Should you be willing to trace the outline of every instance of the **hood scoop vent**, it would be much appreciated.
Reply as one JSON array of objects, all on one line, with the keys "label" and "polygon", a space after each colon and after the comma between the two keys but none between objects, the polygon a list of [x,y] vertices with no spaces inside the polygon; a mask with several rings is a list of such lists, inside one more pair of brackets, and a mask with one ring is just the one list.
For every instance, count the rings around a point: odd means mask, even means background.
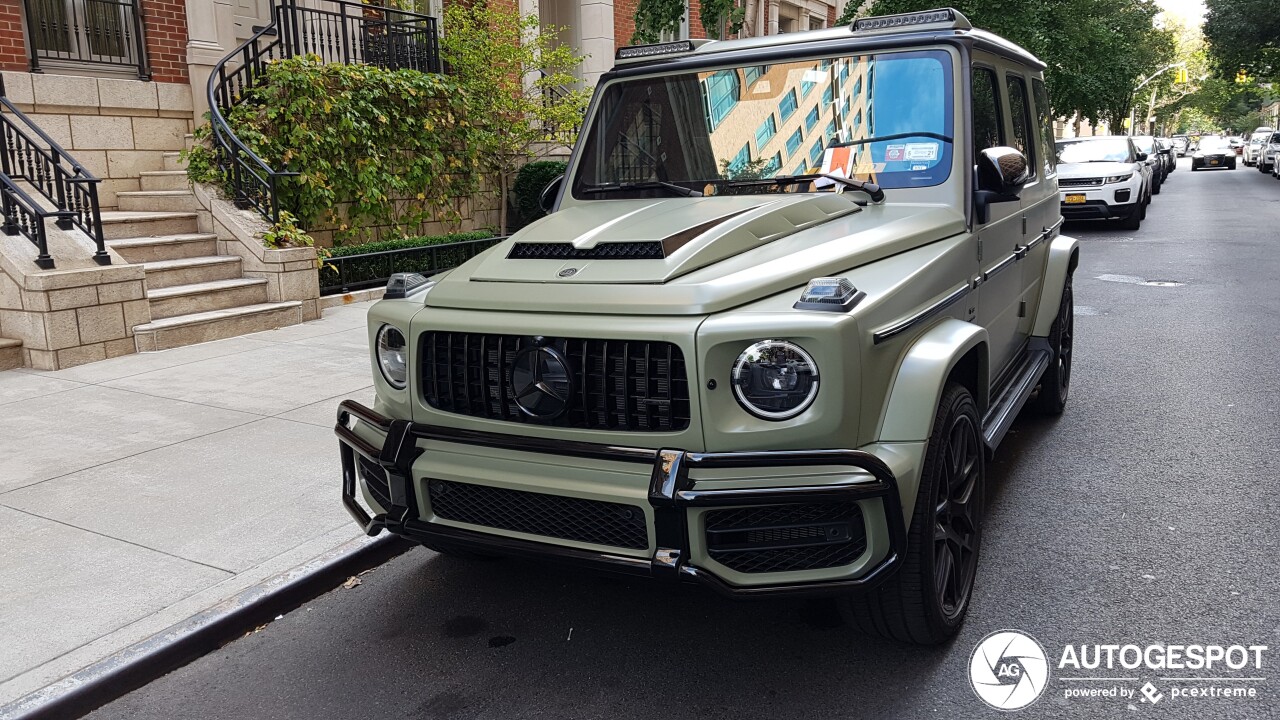
[{"label": "hood scoop vent", "polygon": [[665,254],[662,242],[658,241],[637,242],[601,243],[592,248],[577,248],[572,243],[518,242],[513,245],[507,259],[526,260],[538,259],[561,260],[592,259],[604,260],[617,259],[663,259]]},{"label": "hood scoop vent", "polygon": [[580,248],[571,243],[541,242],[516,242],[512,246],[506,258],[520,260],[539,259],[562,260],[590,259],[595,260],[629,260],[664,259],[688,243],[719,225],[754,208],[745,209],[730,213],[673,234],[659,241],[642,241],[601,243],[589,248]]}]

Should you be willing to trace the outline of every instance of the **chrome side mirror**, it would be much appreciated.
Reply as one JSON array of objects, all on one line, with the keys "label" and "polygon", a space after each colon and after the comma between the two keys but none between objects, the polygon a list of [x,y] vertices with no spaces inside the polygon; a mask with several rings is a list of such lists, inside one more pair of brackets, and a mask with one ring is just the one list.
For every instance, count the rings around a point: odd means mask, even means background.
[{"label": "chrome side mirror", "polygon": [[981,151],[978,161],[978,186],[980,190],[985,190],[1006,196],[1011,195],[1015,197],[1030,179],[1032,174],[1026,157],[1019,151],[1010,147],[993,147]]}]

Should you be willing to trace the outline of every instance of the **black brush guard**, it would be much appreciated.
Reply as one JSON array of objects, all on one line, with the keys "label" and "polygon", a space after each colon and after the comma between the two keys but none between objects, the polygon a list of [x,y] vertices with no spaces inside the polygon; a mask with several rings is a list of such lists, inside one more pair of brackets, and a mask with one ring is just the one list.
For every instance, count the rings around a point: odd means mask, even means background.
[{"label": "black brush guard", "polygon": [[[561,561],[607,571],[674,581],[693,581],[735,598],[782,595],[809,596],[836,594],[875,586],[896,570],[905,552],[906,536],[896,477],[879,457],[863,451],[838,449],[825,450],[706,453],[667,449],[660,450],[539,439],[427,425],[387,418],[355,401],[341,401],[335,431],[340,441],[343,504],[367,535],[376,535],[384,529],[413,540],[495,553]],[[647,497],[654,514],[655,553],[648,559],[501,536],[427,522],[419,517],[411,467],[423,450],[416,445],[419,438],[528,452],[647,464],[653,468]],[[707,569],[691,564],[687,509],[776,505],[792,503],[843,503],[877,498],[881,499],[890,543],[888,554],[876,566],[854,579],[743,586],[730,584]],[[688,478],[690,469],[771,467],[846,466],[869,472],[875,481],[813,486],[744,489],[700,488]],[[385,469],[392,508],[371,517],[356,500],[358,485],[357,453]],[[352,416],[387,434],[382,448],[367,442],[348,427]]]}]

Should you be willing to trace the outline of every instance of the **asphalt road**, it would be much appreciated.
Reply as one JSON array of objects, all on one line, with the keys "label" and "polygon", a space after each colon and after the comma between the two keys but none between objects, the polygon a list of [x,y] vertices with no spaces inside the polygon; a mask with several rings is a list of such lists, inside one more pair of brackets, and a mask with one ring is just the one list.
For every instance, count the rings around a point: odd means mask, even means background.
[{"label": "asphalt road", "polygon": [[[338,590],[262,629],[94,713],[93,718],[798,718],[923,718],[1000,716],[977,699],[967,678],[970,654],[984,635],[1012,627],[1034,636],[1047,650],[1054,673],[1038,703],[1013,716],[1069,718],[1127,716],[1222,718],[1280,717],[1280,482],[1280,182],[1250,169],[1191,173],[1185,158],[1137,233],[1099,225],[1067,226],[1083,245],[1075,283],[1077,314],[1073,387],[1066,415],[1054,423],[1024,412],[990,469],[988,523],[973,606],[959,639],[942,648],[916,648],[864,637],[839,628],[825,605],[799,601],[731,603],[698,589],[672,589],[512,561],[470,563],[415,550],[364,576],[359,587]],[[1067,681],[1065,675],[1107,677],[1107,671],[1056,668],[1066,644],[1266,644],[1263,669],[1235,672],[1111,671],[1138,682]],[[1161,681],[1160,676],[1265,677],[1226,685],[1255,688],[1255,699],[1174,698],[1172,687],[1209,687],[1212,683]],[[1069,687],[1136,687],[1150,679],[1164,695],[1155,703],[1103,698],[1066,700]],[[1177,282],[1176,286],[1138,284],[1134,279]]]}]

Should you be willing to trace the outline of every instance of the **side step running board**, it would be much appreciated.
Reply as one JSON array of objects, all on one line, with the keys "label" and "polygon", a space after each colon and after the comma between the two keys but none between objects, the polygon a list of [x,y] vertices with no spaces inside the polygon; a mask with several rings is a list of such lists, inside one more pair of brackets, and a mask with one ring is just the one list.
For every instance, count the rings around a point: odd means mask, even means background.
[{"label": "side step running board", "polygon": [[1011,380],[1006,385],[999,397],[995,399],[983,420],[984,437],[988,449],[994,451],[1006,434],[1027,400],[1037,386],[1044,372],[1049,365],[1052,355],[1045,339],[1033,338],[1021,365]]}]

